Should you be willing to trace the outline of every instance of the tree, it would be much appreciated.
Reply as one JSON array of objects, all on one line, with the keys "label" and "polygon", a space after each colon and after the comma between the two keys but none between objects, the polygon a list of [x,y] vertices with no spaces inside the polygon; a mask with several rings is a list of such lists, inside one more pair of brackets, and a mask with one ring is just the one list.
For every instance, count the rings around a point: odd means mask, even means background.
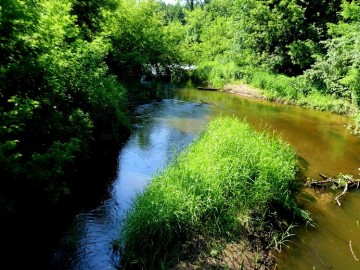
[{"label": "tree", "polygon": [[74,0],[72,9],[71,14],[75,15],[76,19],[75,23],[79,26],[83,35],[86,40],[90,40],[95,37],[101,30],[101,24],[103,19],[102,15],[105,10],[110,12],[115,11],[119,1],[113,0]]},{"label": "tree", "polygon": [[106,12],[106,20],[103,26],[104,31],[111,41],[112,49],[108,58],[108,63],[114,73],[121,79],[134,78],[138,79],[145,74],[150,74],[155,70],[159,76],[170,67],[169,66],[178,62],[177,51],[174,51],[172,46],[176,44],[168,43],[172,39],[168,39],[165,34],[165,24],[169,24],[164,19],[165,15],[161,10],[160,4],[154,0],[142,1],[127,0],[119,2],[119,6],[115,12]]},{"label": "tree", "polygon": [[313,64],[315,60],[314,55],[323,52],[320,41],[325,39],[327,30],[326,22],[336,22],[338,18],[336,13],[340,7],[340,0],[324,1],[277,0],[250,1],[236,0],[234,5],[237,23],[237,41],[239,50],[249,48],[256,54],[260,64],[265,64],[270,70],[291,75],[299,75]]},{"label": "tree", "polygon": [[0,168],[0,184],[1,214],[23,214],[32,209],[42,209],[41,205],[54,205],[67,197],[75,183],[69,173],[76,161],[89,159],[94,140],[98,141],[107,138],[120,138],[128,133],[129,124],[126,113],[124,88],[109,74],[104,59],[111,45],[102,37],[93,38],[91,42],[82,39],[81,29],[76,25],[76,17],[71,14],[73,5],[71,0],[65,1],[46,0],[36,1],[6,1],[6,8],[1,7],[1,53],[5,56],[1,58],[0,80],[1,84],[0,107],[0,115],[2,123],[0,130],[0,162],[6,165]]},{"label": "tree", "polygon": [[341,14],[342,20],[336,24],[329,24],[329,29],[328,33],[330,37],[325,43],[325,47],[327,51],[324,56],[320,56],[318,60],[312,68],[305,73],[309,77],[317,87],[326,93],[341,97],[350,98],[358,107],[360,104],[360,44],[360,1],[354,1],[351,2],[343,1]]}]

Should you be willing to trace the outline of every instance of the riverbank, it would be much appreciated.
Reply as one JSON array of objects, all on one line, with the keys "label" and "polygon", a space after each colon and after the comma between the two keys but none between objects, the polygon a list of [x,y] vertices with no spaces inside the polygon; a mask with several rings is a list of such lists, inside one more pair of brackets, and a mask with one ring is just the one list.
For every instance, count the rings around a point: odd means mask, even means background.
[{"label": "riverbank", "polygon": [[266,100],[283,104],[294,105],[305,107],[321,111],[326,111],[337,114],[349,116],[353,121],[353,125],[348,127],[354,135],[360,135],[360,110],[350,102],[344,99],[337,99],[331,96],[327,95],[323,95],[319,93],[313,93],[306,96],[301,96],[297,99],[284,96],[285,97],[279,97],[268,91],[245,83],[240,82],[238,83],[228,83],[223,86],[218,92],[222,92],[244,96],[259,99]]},{"label": "riverbank", "polygon": [[[260,243],[253,243],[248,239],[239,239],[236,241],[228,241],[225,239],[219,240],[211,239],[207,239],[205,244],[205,239],[201,239],[201,241],[197,240],[192,242],[191,245],[197,248],[193,253],[190,253],[191,249],[183,252],[184,259],[179,261],[172,267],[168,270],[191,270],[224,269],[231,270],[248,269],[269,270],[276,269],[276,264],[272,252],[264,248],[264,246]],[[208,242],[213,243],[211,248],[207,245]],[[200,246],[194,244],[199,244],[200,241]],[[199,255],[199,249],[201,250]]]},{"label": "riverbank", "polygon": [[225,84],[220,90],[220,92],[224,92],[249,97],[260,99],[266,99],[266,97],[262,92],[260,89],[256,88],[246,84]]},{"label": "riverbank", "polygon": [[328,111],[334,113],[351,115],[357,112],[357,108],[348,101],[344,99],[337,99],[331,96],[323,95],[319,93],[315,93],[304,96],[294,97],[284,96],[278,95],[278,93],[266,90],[252,85],[239,82],[240,83],[229,83],[224,85],[219,91],[224,92],[260,99],[267,100],[273,102],[277,102],[283,104],[293,105],[297,105],[314,109],[321,111]]}]

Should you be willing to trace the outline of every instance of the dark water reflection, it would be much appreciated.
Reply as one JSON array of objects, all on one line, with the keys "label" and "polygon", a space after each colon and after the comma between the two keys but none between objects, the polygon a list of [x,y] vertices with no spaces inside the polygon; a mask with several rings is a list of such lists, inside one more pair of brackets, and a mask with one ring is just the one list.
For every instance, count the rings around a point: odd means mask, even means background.
[{"label": "dark water reflection", "polygon": [[[68,252],[67,258],[58,259],[58,264],[66,265],[63,269],[115,269],[118,259],[112,250],[112,241],[117,238],[122,218],[132,199],[137,193],[141,192],[153,174],[165,167],[182,148],[192,142],[205,127],[208,122],[210,108],[192,103],[169,99],[161,102],[156,102],[139,106],[135,112],[136,123],[132,134],[120,153],[118,158],[119,168],[118,175],[110,189],[110,198],[94,210],[76,215],[72,228],[63,239],[63,245],[70,247],[72,252]],[[64,257],[64,253],[57,255]]]},{"label": "dark water reflection", "polygon": [[[118,160],[119,168],[117,176],[109,190],[110,198],[102,203],[99,207],[91,211],[79,214],[74,220],[73,229],[66,234],[63,241],[72,248],[67,259],[67,269],[115,269],[117,258],[112,251],[112,240],[117,237],[123,215],[128,208],[133,197],[144,188],[153,175],[163,169],[182,148],[192,142],[202,131],[210,120],[220,115],[231,115],[247,121],[259,130],[275,131],[294,147],[304,167],[304,174],[309,177],[318,178],[318,173],[322,172],[331,176],[340,173],[358,174],[360,150],[359,140],[344,127],[352,122],[348,118],[336,115],[309,110],[300,107],[280,105],[233,95],[208,91],[200,91],[190,87],[169,91],[165,100],[139,106],[135,113],[136,122],[133,133],[119,154]],[[360,196],[357,191],[346,196],[343,207],[338,207],[333,200],[334,194],[316,192],[304,189],[299,196],[300,201],[310,210],[319,226],[318,228],[299,228],[293,242],[279,254],[277,269],[331,269],[360,269],[360,264],[353,257],[349,249],[348,241],[352,240],[353,251],[360,257],[360,211]],[[202,101],[208,103],[200,105]]]}]

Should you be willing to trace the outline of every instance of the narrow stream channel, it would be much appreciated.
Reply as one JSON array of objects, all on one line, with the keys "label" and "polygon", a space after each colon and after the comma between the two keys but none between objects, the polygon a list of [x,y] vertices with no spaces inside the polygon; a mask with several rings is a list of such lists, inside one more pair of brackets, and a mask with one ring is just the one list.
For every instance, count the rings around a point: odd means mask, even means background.
[{"label": "narrow stream channel", "polygon": [[[296,149],[306,177],[317,178],[320,172],[332,176],[342,173],[359,174],[360,140],[350,133],[346,126],[352,122],[346,117],[306,109],[294,106],[281,105],[230,94],[198,90],[192,87],[185,88],[168,90],[166,99],[139,106],[135,112],[136,123],[132,135],[119,153],[117,177],[109,189],[110,198],[91,211],[77,215],[70,230],[66,232],[63,240],[71,249],[66,258],[58,263],[66,267],[60,266],[55,269],[116,269],[117,258],[112,251],[112,240],[116,238],[125,212],[134,196],[144,188],[153,175],[166,166],[179,151],[194,140],[206,126],[209,121],[219,115],[233,115],[247,121],[260,131],[266,128],[277,132]],[[337,206],[334,199],[336,193],[315,191],[304,188],[299,195],[299,199],[313,215],[318,228],[299,228],[295,231],[296,235],[282,251],[277,254],[277,269],[360,269],[360,262],[355,259],[349,248],[349,241],[351,240],[353,252],[360,260],[360,193],[355,191],[345,196],[342,207]]]}]

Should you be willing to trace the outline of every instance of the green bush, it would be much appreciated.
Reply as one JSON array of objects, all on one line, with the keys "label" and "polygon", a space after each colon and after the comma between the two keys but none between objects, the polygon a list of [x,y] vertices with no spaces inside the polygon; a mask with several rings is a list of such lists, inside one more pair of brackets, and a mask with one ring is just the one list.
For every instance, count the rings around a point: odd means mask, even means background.
[{"label": "green bush", "polygon": [[274,99],[323,111],[327,111],[342,114],[346,114],[356,110],[354,105],[348,100],[344,98],[340,98],[333,94],[334,95],[327,94],[316,88],[316,85],[306,76],[289,77],[285,75],[275,74],[258,69],[258,68],[247,67],[242,70],[242,76],[244,82],[259,88],[263,91],[267,99],[272,100]]},{"label": "green bush", "polygon": [[322,111],[326,111],[335,113],[340,114],[346,114],[354,110],[355,110],[355,106],[350,102],[346,100],[337,98],[331,95],[328,95],[322,94],[318,92],[314,92],[305,97],[300,98],[296,100],[296,104],[314,109]]},{"label": "green bush", "polygon": [[115,144],[128,135],[130,128],[125,90],[115,77],[110,75],[105,60],[111,46],[108,40],[100,35],[92,37],[90,41],[84,40],[76,23],[76,16],[71,15],[73,0],[59,1],[52,0],[26,1],[5,1],[5,6],[0,5],[0,11],[4,13],[0,18],[0,33],[2,46],[0,52],[7,57],[0,59],[0,118],[2,122],[0,129],[0,162],[4,165],[0,169],[0,214],[16,214],[40,211],[50,205],[54,206],[67,198],[73,187],[82,180],[74,175],[79,169],[79,164],[88,162],[94,152],[95,146],[106,152],[105,145],[113,149]]},{"label": "green bush", "polygon": [[164,262],[175,246],[180,244],[196,235],[203,235],[224,237],[242,233],[246,234],[255,228],[261,231],[273,204],[295,215],[304,214],[296,205],[291,194],[296,171],[294,150],[274,134],[256,133],[247,123],[231,118],[219,118],[212,121],[201,137],[181,153],[167,169],[154,177],[143,193],[136,197],[131,208],[127,214],[120,238],[120,245],[124,246],[123,263],[138,263],[146,268],[157,262]]},{"label": "green bush", "polygon": [[225,83],[233,81],[240,78],[240,71],[239,67],[235,63],[231,61],[226,61],[216,60],[214,61],[202,62],[198,65],[193,73],[193,77],[200,80],[208,82],[215,87],[223,87]]},{"label": "green bush", "polygon": [[275,74],[256,68],[247,67],[243,72],[244,81],[247,83],[266,91],[264,92],[268,99],[284,99],[290,101],[294,101],[300,96],[305,94],[309,91],[309,87],[306,83],[304,78],[298,77],[291,77],[284,75],[279,74]]}]

